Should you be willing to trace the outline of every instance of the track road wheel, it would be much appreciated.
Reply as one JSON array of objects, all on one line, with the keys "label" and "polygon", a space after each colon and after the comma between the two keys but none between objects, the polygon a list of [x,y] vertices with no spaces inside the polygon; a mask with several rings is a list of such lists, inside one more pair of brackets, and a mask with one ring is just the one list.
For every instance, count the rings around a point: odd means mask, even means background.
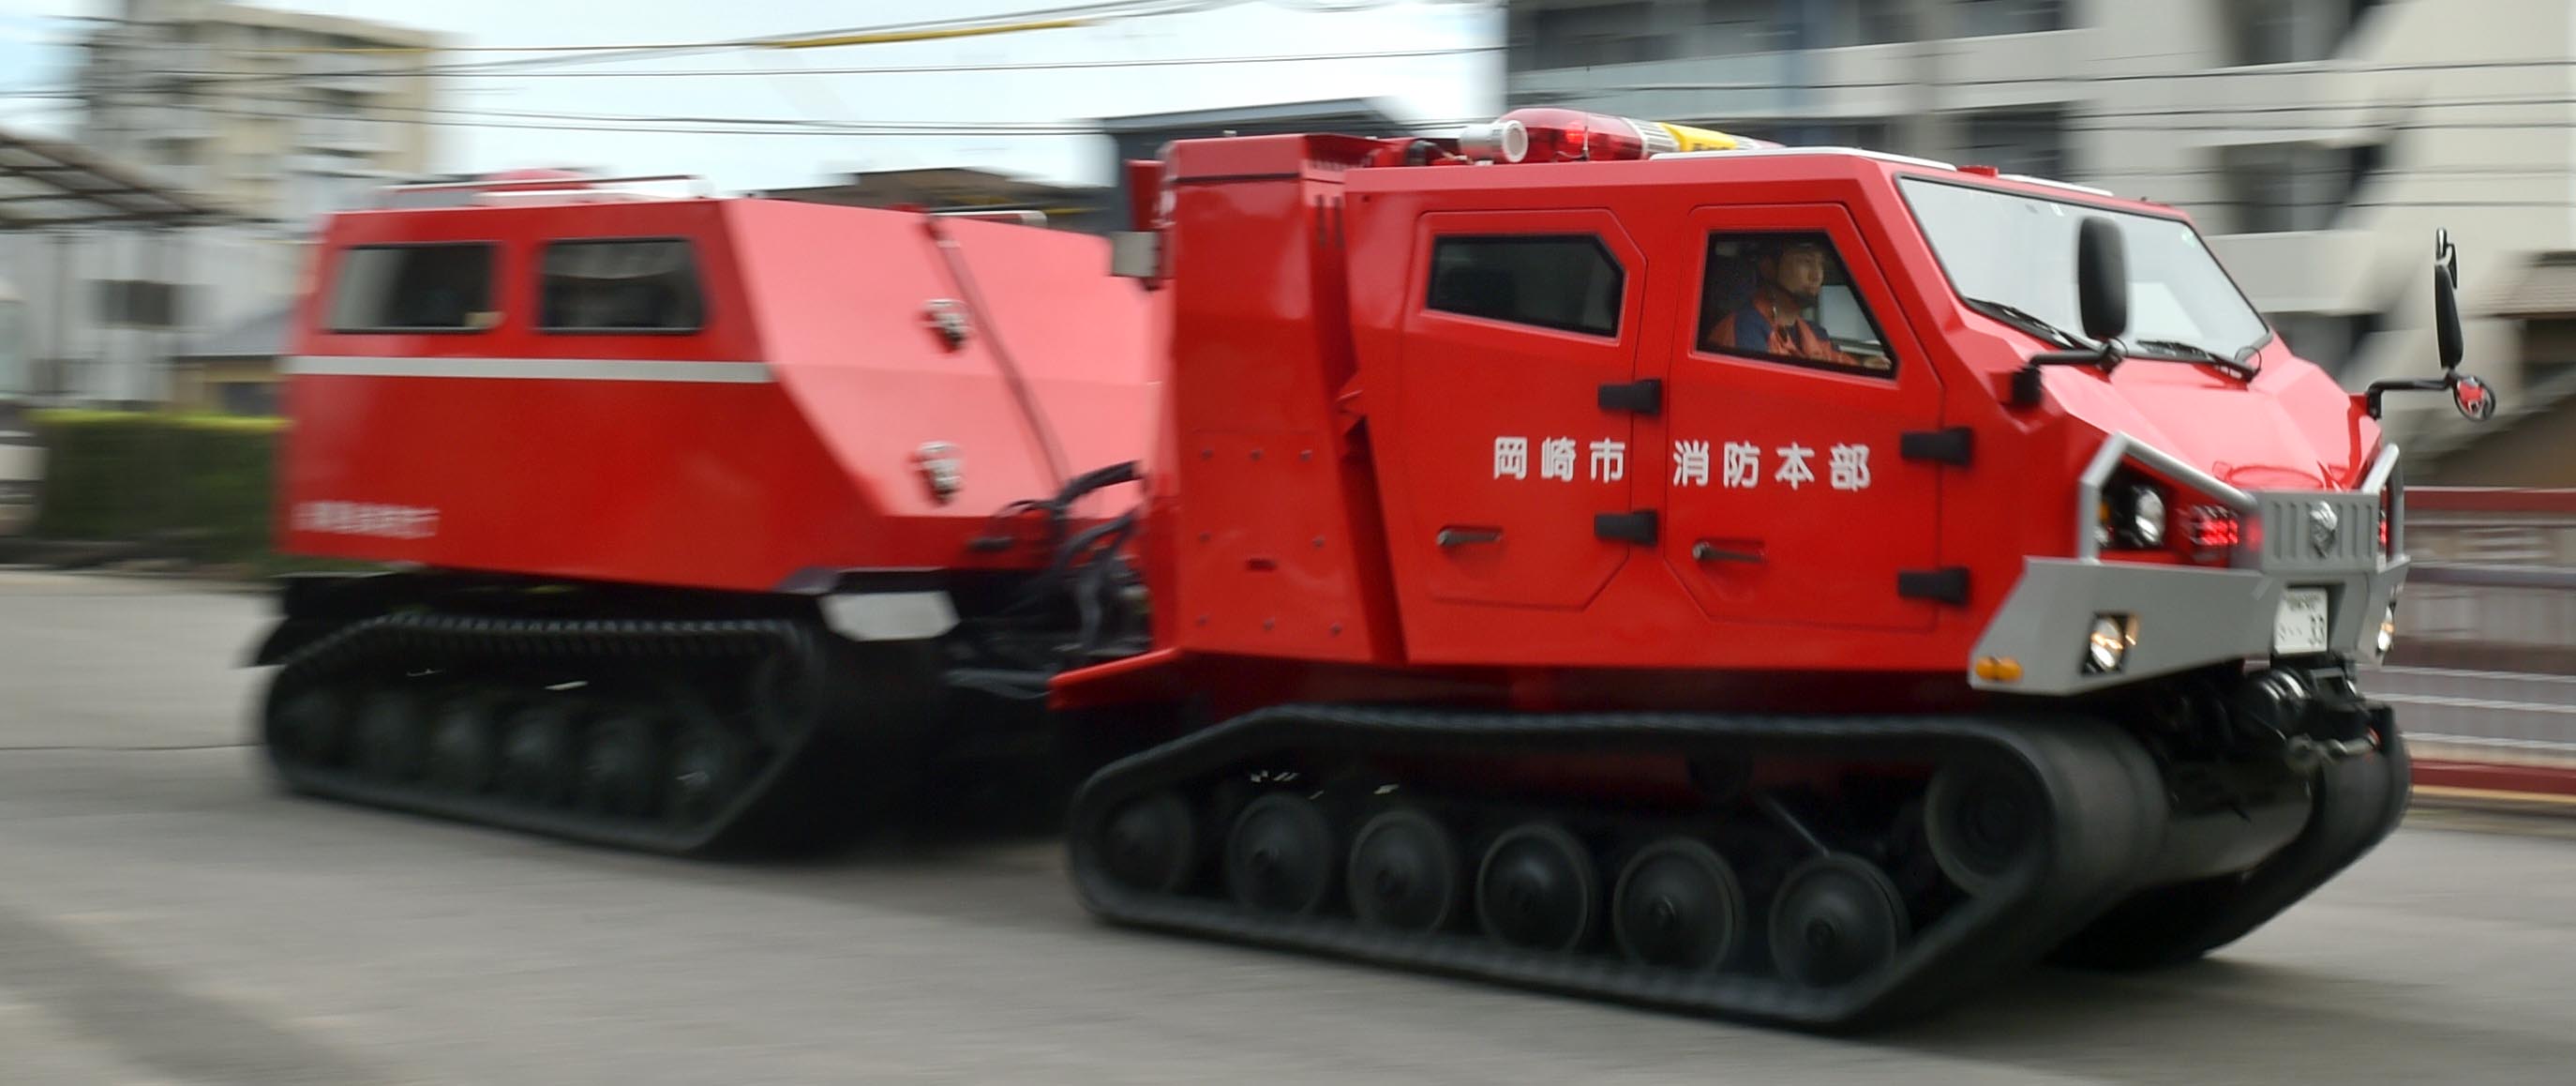
[{"label": "track road wheel", "polygon": [[639,709],[622,706],[610,709],[593,726],[581,758],[579,795],[583,808],[593,813],[618,817],[639,817],[653,813],[660,778],[663,753],[651,718]]},{"label": "track road wheel", "polygon": [[427,755],[429,780],[448,791],[468,795],[481,793],[492,785],[497,773],[499,753],[494,699],[483,693],[467,693],[442,703],[430,726]]},{"label": "track road wheel", "polygon": [[424,767],[426,748],[426,699],[415,689],[399,687],[375,691],[366,697],[357,723],[357,757],[360,767],[371,776],[387,781],[408,782],[418,777]]},{"label": "track road wheel", "polygon": [[2045,795],[2023,772],[1977,762],[1947,766],[1934,777],[1925,798],[1923,822],[1930,849],[1942,873],[1969,895],[1986,895],[2031,868],[2039,859],[2051,815]]},{"label": "track road wheel", "polygon": [[1274,792],[1252,801],[1238,817],[1226,848],[1225,865],[1228,888],[1235,901],[1257,911],[1294,914],[1311,913],[1327,898],[1337,866],[1335,845],[1328,821],[1312,801],[1291,794]]},{"label": "track road wheel", "polygon": [[1189,804],[1179,794],[1165,789],[1129,803],[1106,821],[1098,842],[1104,866],[1120,883],[1155,894],[1176,892],[1188,881],[1198,858],[1198,830]]},{"label": "track road wheel", "polygon": [[1457,848],[1449,831],[1433,817],[1412,808],[1397,808],[1375,815],[1355,836],[1348,867],[1347,887],[1353,912],[1363,925],[1406,931],[1431,931],[1447,925],[1460,895],[1460,866]]},{"label": "track road wheel", "polygon": [[1713,968],[1731,957],[1745,923],[1746,906],[1741,885],[1731,866],[1709,845],[1685,837],[1666,837],[1638,852],[1623,869],[1613,896],[1612,921],[1617,944],[1633,960],[1646,964],[1696,970]]},{"label": "track road wheel", "polygon": [[1560,826],[1534,821],[1507,830],[1487,849],[1477,877],[1477,902],[1480,920],[1489,935],[1506,945],[1557,952],[1579,947],[1592,928],[1600,884],[1591,856],[1581,841]]},{"label": "track road wheel", "polygon": [[346,754],[351,726],[352,698],[342,689],[324,686],[300,690],[284,698],[271,713],[266,739],[274,756],[293,763],[314,766],[336,766]]},{"label": "track road wheel", "polygon": [[682,727],[673,739],[663,773],[667,815],[677,824],[685,826],[701,825],[718,817],[737,796],[747,780],[750,755],[746,739],[710,720],[693,722]]},{"label": "track road wheel", "polygon": [[556,807],[566,801],[576,777],[576,729],[571,705],[558,700],[523,708],[510,719],[502,748],[501,785],[504,793],[518,802],[540,807]]},{"label": "track road wheel", "polygon": [[1780,887],[1770,918],[1770,943],[1774,959],[1787,979],[1810,986],[1834,987],[1860,978],[1893,962],[1908,935],[1906,909],[1896,887],[1879,868],[1859,857],[1838,853],[1815,857],[1792,869]]}]

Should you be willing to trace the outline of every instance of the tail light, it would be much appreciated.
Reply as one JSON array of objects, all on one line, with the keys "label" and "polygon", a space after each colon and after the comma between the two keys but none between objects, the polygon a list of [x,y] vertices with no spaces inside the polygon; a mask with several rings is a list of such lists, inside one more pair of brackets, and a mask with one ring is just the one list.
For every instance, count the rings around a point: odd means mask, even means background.
[{"label": "tail light", "polygon": [[1510,111],[1492,123],[1469,126],[1460,136],[1460,151],[1468,157],[1505,163],[1640,160],[1659,153],[1774,147],[1782,145],[1711,130],[1555,107],[1531,107]]}]

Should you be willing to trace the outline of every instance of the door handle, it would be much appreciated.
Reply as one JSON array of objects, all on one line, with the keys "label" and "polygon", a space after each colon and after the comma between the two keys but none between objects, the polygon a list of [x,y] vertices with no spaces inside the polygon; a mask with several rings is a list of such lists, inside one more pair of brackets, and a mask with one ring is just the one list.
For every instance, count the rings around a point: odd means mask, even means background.
[{"label": "door handle", "polygon": [[1649,378],[1625,383],[1604,383],[1597,387],[1596,404],[1601,410],[1626,412],[1651,416],[1659,413],[1662,402],[1662,383],[1660,379]]},{"label": "door handle", "polygon": [[1479,543],[1498,543],[1502,537],[1502,532],[1499,528],[1479,527],[1445,526],[1437,534],[1435,538],[1437,545],[1444,549]]},{"label": "door handle", "polygon": [[1639,510],[1627,513],[1595,513],[1594,520],[1596,538],[1645,546],[1654,546],[1658,537],[1658,513],[1653,510]]},{"label": "door handle", "polygon": [[1758,564],[1766,560],[1758,541],[1726,541],[1730,546],[1721,546],[1716,542],[1702,538],[1694,544],[1690,553],[1695,560],[1703,562],[1719,561]]}]

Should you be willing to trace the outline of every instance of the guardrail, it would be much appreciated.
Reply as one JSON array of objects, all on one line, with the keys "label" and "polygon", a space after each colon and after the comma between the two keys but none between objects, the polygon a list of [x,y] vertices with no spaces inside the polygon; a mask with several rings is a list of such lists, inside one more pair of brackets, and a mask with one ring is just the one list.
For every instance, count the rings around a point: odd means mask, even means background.
[{"label": "guardrail", "polygon": [[2387,665],[2363,677],[2373,695],[2396,706],[2416,760],[2416,786],[2427,793],[2576,800],[2576,489],[2413,487],[2406,492],[2406,544],[2414,565],[2398,604],[2399,639]]}]

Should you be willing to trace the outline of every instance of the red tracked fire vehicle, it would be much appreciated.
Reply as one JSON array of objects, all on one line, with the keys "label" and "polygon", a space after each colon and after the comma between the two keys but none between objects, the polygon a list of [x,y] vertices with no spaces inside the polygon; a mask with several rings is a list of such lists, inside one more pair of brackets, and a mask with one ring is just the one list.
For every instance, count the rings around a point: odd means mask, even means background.
[{"label": "red tracked fire vehicle", "polygon": [[[420,563],[405,573],[296,582],[264,661],[280,663],[266,727],[286,779],[319,793],[643,847],[692,851],[889,798],[965,737],[1012,726],[1153,733],[1083,784],[1068,825],[1076,891],[1110,920],[1621,999],[1810,1026],[1849,1026],[1932,1009],[2008,966],[2041,958],[2130,966],[2192,958],[2258,927],[2373,846],[2403,811],[2407,763],[2390,713],[2354,688],[2354,666],[2384,653],[2404,566],[2398,453],[2376,426],[2383,387],[2355,397],[2279,343],[2177,211],[2078,187],[1856,150],[1788,148],[1568,111],[1530,111],[1452,141],[1283,136],[1184,141],[1136,172],[1142,230],[1116,239],[1114,280],[1096,243],[1006,225],[746,201],[528,204],[350,215],[333,226],[294,379],[288,542],[304,552]],[[2494,401],[2458,363],[2451,270],[2436,264],[2444,376],[2394,386],[2448,392],[2474,418]],[[463,297],[404,245],[491,240]],[[365,299],[425,309],[427,325],[369,319]],[[1099,492],[1134,482],[1142,498],[1115,516]]]},{"label": "red tracked fire vehicle", "polygon": [[[274,759],[290,783],[312,792],[641,848],[688,853],[877,812],[915,782],[913,753],[934,727],[1016,742],[1005,714],[949,715],[942,683],[991,684],[975,668],[1063,667],[1056,602],[1038,595],[1055,542],[1096,522],[1075,507],[1085,486],[1064,464],[1127,464],[1141,452],[1153,421],[1147,299],[1134,284],[1106,276],[1102,241],[1014,224],[765,200],[648,198],[599,183],[528,177],[398,191],[398,208],[340,215],[330,224],[296,327],[279,529],[289,552],[417,566],[394,576],[290,578],[283,621],[260,656],[281,666],[268,710]],[[971,638],[977,656],[957,660],[947,643]]]}]

